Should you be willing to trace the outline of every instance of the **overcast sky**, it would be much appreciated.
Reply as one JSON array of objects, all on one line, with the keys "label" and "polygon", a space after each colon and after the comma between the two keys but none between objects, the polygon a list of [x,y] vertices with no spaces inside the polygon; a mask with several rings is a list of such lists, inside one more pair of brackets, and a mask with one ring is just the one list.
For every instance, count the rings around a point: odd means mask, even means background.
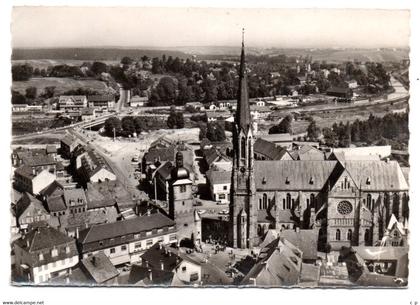
[{"label": "overcast sky", "polygon": [[14,7],[12,15],[12,43],[14,47],[79,47],[98,46],[149,47],[200,46],[238,46],[241,39],[241,28],[246,27],[246,45],[254,47],[353,47],[357,48],[396,47],[407,47],[409,43],[409,19],[410,15],[408,10],[345,10],[319,9],[315,10],[291,9],[224,9],[138,8],[122,7],[118,8],[70,7]]}]

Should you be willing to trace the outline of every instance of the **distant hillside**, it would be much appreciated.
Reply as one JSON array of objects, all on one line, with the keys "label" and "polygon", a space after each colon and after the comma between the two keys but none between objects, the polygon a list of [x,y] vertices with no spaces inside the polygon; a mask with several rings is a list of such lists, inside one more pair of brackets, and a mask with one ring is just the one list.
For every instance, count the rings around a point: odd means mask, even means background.
[{"label": "distant hillside", "polygon": [[137,59],[145,55],[151,58],[156,57],[160,57],[165,53],[167,57],[169,56],[183,58],[189,57],[190,56],[180,51],[172,50],[144,49],[122,48],[53,48],[37,49],[15,48],[12,53],[12,60],[50,59],[85,60],[96,60],[119,61],[122,57],[126,56]]}]

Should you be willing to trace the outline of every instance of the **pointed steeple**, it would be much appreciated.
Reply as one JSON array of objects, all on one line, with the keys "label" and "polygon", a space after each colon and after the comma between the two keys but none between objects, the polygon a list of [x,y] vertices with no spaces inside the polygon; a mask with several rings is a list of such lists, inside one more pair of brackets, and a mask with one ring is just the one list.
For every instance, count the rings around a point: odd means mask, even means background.
[{"label": "pointed steeple", "polygon": [[239,128],[244,130],[246,133],[251,124],[251,120],[249,102],[248,90],[247,77],[245,63],[244,30],[243,28],[242,33],[242,46],[240,63],[239,76],[239,83],[238,90],[237,105],[236,122]]}]

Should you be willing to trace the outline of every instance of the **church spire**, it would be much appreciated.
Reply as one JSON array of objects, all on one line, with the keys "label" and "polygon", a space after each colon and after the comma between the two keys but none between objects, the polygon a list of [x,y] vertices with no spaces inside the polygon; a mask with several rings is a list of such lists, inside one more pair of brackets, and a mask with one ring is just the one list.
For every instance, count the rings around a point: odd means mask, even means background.
[{"label": "church spire", "polygon": [[239,81],[237,103],[236,123],[240,129],[244,129],[242,130],[246,133],[251,124],[250,110],[249,103],[248,88],[246,71],[245,62],[245,58],[244,35],[244,29],[242,29],[242,44],[240,64],[239,75]]}]

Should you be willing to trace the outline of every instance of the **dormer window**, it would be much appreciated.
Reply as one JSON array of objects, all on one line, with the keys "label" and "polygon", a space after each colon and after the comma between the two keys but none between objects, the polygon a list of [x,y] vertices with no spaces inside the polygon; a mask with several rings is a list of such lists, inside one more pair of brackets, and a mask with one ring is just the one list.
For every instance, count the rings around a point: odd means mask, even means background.
[{"label": "dormer window", "polygon": [[39,259],[41,262],[44,258],[43,253],[39,253]]},{"label": "dormer window", "polygon": [[68,246],[66,246],[65,249],[66,254],[70,253],[70,247]]},{"label": "dormer window", "polygon": [[311,183],[311,186],[314,182],[313,178],[311,175],[309,182],[310,185]]},{"label": "dormer window", "polygon": [[267,182],[265,177],[263,177],[262,182],[262,184],[266,184],[266,182]]},{"label": "dormer window", "polygon": [[291,184],[290,183],[289,177],[286,177],[285,183],[287,184]]},{"label": "dormer window", "polygon": [[55,248],[51,250],[51,256],[54,257],[58,256],[58,250]]},{"label": "dormer window", "polygon": [[369,185],[371,184],[371,180],[369,176],[366,180],[366,184]]}]

